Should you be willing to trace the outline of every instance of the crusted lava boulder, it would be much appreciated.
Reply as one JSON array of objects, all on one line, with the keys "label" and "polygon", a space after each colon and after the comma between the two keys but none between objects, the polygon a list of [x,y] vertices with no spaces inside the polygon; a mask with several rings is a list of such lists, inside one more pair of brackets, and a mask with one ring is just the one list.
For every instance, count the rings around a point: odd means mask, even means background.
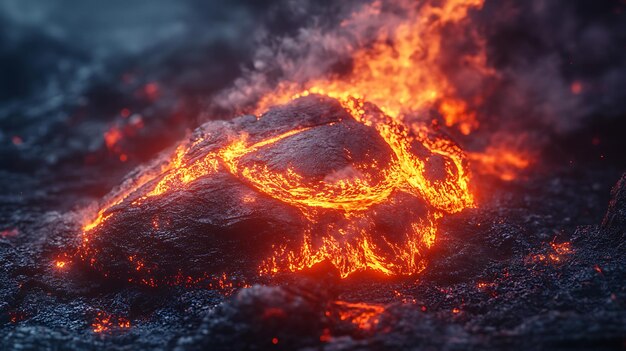
[{"label": "crusted lava boulder", "polygon": [[[398,181],[389,170],[397,171],[397,157],[390,144],[372,124],[359,121],[334,99],[315,95],[299,99],[271,110],[260,117],[244,116],[228,121],[211,121],[199,127],[188,141],[150,166],[136,171],[115,191],[108,196],[96,219],[85,226],[79,252],[83,260],[105,275],[149,284],[191,282],[224,272],[231,274],[257,275],[261,266],[271,273],[284,266],[292,271],[329,258],[343,274],[367,268],[385,269],[399,267],[393,260],[402,255],[407,265],[402,274],[423,268],[423,252],[434,241],[433,206]],[[419,142],[412,142],[410,151],[416,158],[429,161],[423,178],[436,182],[460,171],[451,167],[453,163],[440,154],[436,155]],[[360,107],[366,114],[385,117],[374,105],[365,104]],[[277,252],[287,256],[311,255],[296,262],[281,262]],[[404,251],[397,248],[410,247]]]}]

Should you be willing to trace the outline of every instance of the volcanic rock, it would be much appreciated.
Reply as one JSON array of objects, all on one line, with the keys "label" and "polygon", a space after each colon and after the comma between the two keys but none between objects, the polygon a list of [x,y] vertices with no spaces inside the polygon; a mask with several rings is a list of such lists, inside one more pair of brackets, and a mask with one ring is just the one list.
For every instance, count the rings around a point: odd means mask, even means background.
[{"label": "volcanic rock", "polygon": [[[230,172],[223,166],[188,183],[179,185],[155,196],[145,197],[168,173],[158,174],[164,162],[155,162],[151,168],[138,171],[128,178],[127,183],[147,175],[156,174],[151,180],[136,189],[123,186],[110,198],[123,194],[123,201],[105,210],[103,214],[107,219],[87,234],[82,257],[94,267],[108,276],[154,284],[162,281],[173,282],[199,278],[222,273],[256,275],[263,260],[268,258],[277,245],[297,250],[301,244],[304,232],[319,233],[329,227],[348,228],[357,220],[346,218],[341,211],[330,209],[315,209],[316,220],[310,221],[311,211],[288,204],[259,191],[244,177]],[[189,164],[225,147],[235,138],[245,135],[248,143],[261,143],[294,130],[300,131],[240,157],[240,164],[266,167],[272,172],[284,175],[293,170],[311,184],[336,181],[365,176],[378,182],[382,177],[380,169],[388,167],[393,158],[392,150],[373,127],[357,122],[336,100],[318,96],[310,96],[271,110],[259,118],[244,116],[228,121],[214,121],[204,124],[195,131],[187,145],[188,149],[185,161]],[[423,199],[394,189],[387,201],[375,204],[364,211],[378,247],[404,239],[417,218],[425,218],[429,210]],[[416,144],[412,151],[419,157],[429,154],[423,146]],[[375,167],[356,169],[355,165],[374,161]],[[374,106],[365,105],[366,113],[381,113]],[[440,176],[436,170],[425,175],[434,179]]]}]

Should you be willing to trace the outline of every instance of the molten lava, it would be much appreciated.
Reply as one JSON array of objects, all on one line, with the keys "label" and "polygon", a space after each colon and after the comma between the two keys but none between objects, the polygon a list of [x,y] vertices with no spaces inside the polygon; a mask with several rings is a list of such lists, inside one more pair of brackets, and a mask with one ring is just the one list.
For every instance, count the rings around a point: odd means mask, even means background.
[{"label": "molten lava", "polygon": [[[199,180],[225,173],[235,177],[258,193],[297,209],[309,224],[304,230],[301,243],[296,249],[277,243],[259,266],[260,274],[272,274],[285,271],[298,271],[324,261],[332,262],[343,278],[357,271],[370,270],[389,275],[407,275],[419,272],[425,268],[424,252],[435,242],[438,220],[447,214],[455,213],[474,205],[465,152],[442,133],[436,133],[428,126],[431,118],[416,118],[436,110],[446,127],[456,128],[461,135],[468,135],[479,128],[476,109],[485,100],[480,88],[462,91],[441,62],[445,44],[444,32],[450,27],[467,23],[470,11],[482,9],[483,0],[452,0],[420,4],[399,0],[392,3],[397,12],[406,14],[404,21],[391,21],[381,26],[372,40],[351,49],[351,67],[349,72],[299,80],[282,81],[273,92],[262,95],[255,107],[257,118],[270,108],[311,96],[321,96],[338,100],[352,121],[375,132],[389,152],[389,162],[372,158],[357,161],[322,178],[310,177],[288,164],[281,171],[265,162],[248,162],[262,152],[269,152],[283,142],[302,138],[320,126],[294,126],[261,140],[244,129],[231,134],[228,143],[214,146],[199,156],[196,146],[207,142],[209,136],[196,136],[190,142],[180,144],[169,160],[125,184],[98,212],[94,219],[84,225],[82,258],[93,262],[98,249],[90,244],[93,233],[113,216],[117,207],[129,199],[135,208],[159,198],[188,187]],[[378,211],[375,206],[398,201],[393,197],[400,193],[423,200],[427,207],[423,216],[411,219],[408,233],[394,233],[393,240],[375,233],[379,226],[373,218]],[[510,150],[493,146],[485,152],[471,152],[469,159],[479,164],[481,172],[494,174],[504,180],[514,180],[518,171],[527,167],[529,160]],[[455,75],[483,82],[497,73],[487,66],[485,41],[471,28],[464,34],[471,36],[476,47],[461,58],[463,65]],[[349,32],[382,13],[383,3],[374,0],[341,24]],[[248,195],[241,196],[241,207],[256,204],[256,197]],[[322,229],[318,225],[330,212],[334,219]],[[161,230],[159,221],[152,218],[154,230]],[[350,157],[351,150],[334,150]]]},{"label": "molten lava", "polygon": [[[453,213],[473,205],[473,197],[469,190],[469,178],[462,150],[447,138],[431,133],[424,126],[417,124],[406,127],[355,98],[347,98],[340,103],[352,119],[368,128],[374,129],[391,151],[391,162],[384,167],[375,160],[360,164],[351,164],[356,173],[353,177],[319,180],[309,179],[290,167],[283,173],[272,170],[266,165],[241,163],[244,158],[262,149],[270,148],[284,139],[297,137],[311,128],[296,128],[259,142],[250,142],[247,134],[238,135],[228,144],[201,157],[191,158],[188,150],[199,141],[177,148],[172,159],[160,168],[163,173],[159,181],[133,202],[136,207],[151,199],[184,187],[200,178],[210,176],[219,171],[225,171],[244,181],[260,192],[297,208],[313,223],[326,211],[335,211],[348,221],[348,225],[327,228],[327,233],[314,243],[312,230],[305,231],[302,246],[297,251],[279,247],[261,264],[260,272],[266,274],[284,271],[297,271],[327,260],[335,266],[343,278],[355,272],[369,269],[389,275],[417,273],[424,268],[423,251],[434,243],[437,219],[445,213]],[[415,218],[411,231],[401,242],[387,242],[388,250],[380,250],[370,232],[374,224],[367,211],[374,205],[389,201],[389,197],[399,191],[423,199],[432,209],[425,218]],[[144,176],[135,182],[134,186],[112,201],[111,205],[100,210],[95,220],[84,226],[84,249],[89,250],[89,233],[112,216],[108,211],[150,180]],[[434,156],[444,158],[442,176],[433,180],[428,174],[428,158],[422,159],[413,151],[418,145]]]}]

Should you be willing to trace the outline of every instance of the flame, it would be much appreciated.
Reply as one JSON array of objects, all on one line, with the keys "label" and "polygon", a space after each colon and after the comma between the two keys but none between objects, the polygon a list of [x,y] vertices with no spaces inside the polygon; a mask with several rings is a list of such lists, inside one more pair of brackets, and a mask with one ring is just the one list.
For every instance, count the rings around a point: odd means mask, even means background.
[{"label": "flame", "polygon": [[[447,126],[456,126],[464,134],[468,134],[478,127],[475,113],[470,111],[467,102],[456,97],[459,93],[448,75],[441,66],[442,45],[445,41],[443,29],[446,25],[453,24],[466,20],[469,10],[482,8],[484,0],[449,0],[440,2],[427,3],[422,6],[410,1],[394,1],[393,4],[406,14],[407,19],[401,23],[384,25],[379,30],[374,40],[351,53],[352,69],[349,74],[315,79],[303,83],[283,82],[278,85],[277,91],[263,97],[257,107],[257,111],[263,111],[272,106],[288,102],[293,96],[303,91],[326,94],[340,99],[348,97],[360,97],[379,106],[383,112],[395,119],[403,119],[405,116],[431,108],[437,109],[441,114]],[[475,41],[479,45],[474,53],[461,58],[467,71],[482,76],[495,75],[494,71],[487,66],[485,44],[482,38],[476,36]],[[342,27],[349,27],[372,19],[380,15],[383,5],[381,1],[375,1],[342,23]],[[482,97],[478,96],[474,100],[479,101]]]},{"label": "flame", "polygon": [[570,242],[565,242],[559,243],[551,242],[549,245],[549,250],[545,253],[531,254],[525,258],[525,262],[529,264],[534,263],[550,263],[557,264],[562,262],[568,259],[574,252]]},{"label": "flame", "polygon": [[131,137],[137,134],[139,130],[144,127],[144,122],[141,116],[137,114],[132,115],[128,119],[130,112],[128,109],[122,109],[121,114],[124,118],[128,118],[127,120],[121,121],[111,126],[103,135],[105,145],[110,152],[119,156],[120,161],[124,162],[128,160],[128,155],[124,153],[123,146],[123,142],[126,137]]},{"label": "flame", "polygon": [[108,130],[104,133],[104,136],[105,144],[109,150],[114,150],[119,141],[123,138],[123,134],[121,130],[117,126],[113,126]]}]

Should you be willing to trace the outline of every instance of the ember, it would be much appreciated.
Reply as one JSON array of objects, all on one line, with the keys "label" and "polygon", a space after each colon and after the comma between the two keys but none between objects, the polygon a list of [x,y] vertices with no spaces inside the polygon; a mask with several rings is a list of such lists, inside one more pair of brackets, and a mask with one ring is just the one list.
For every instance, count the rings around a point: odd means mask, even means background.
[{"label": "ember", "polygon": [[9,238],[17,236],[19,234],[19,230],[16,228],[10,228],[12,229],[7,229],[0,231],[0,238]]},{"label": "ember", "polygon": [[92,324],[92,329],[94,333],[101,333],[114,330],[115,329],[119,330],[131,328],[130,320],[122,317],[116,317],[110,314],[102,312],[98,312],[97,316]]}]

